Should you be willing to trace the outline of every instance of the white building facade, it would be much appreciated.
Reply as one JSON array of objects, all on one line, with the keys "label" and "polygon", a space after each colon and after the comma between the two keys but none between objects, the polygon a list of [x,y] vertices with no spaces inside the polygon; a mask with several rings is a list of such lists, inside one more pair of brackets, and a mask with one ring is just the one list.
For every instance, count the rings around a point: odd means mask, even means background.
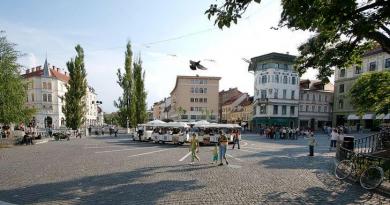
[{"label": "white building facade", "polygon": [[[67,72],[62,72],[60,68],[51,65],[45,60],[44,66],[38,66],[27,70],[22,76],[27,83],[27,100],[26,104],[30,107],[36,108],[37,112],[34,117],[36,122],[37,128],[46,128],[50,126],[55,129],[66,126],[66,118],[62,109],[65,104],[65,94],[67,90],[66,86],[70,78]],[[86,99],[86,125],[97,125],[98,121],[98,104],[102,102],[97,101],[97,96],[93,88],[89,86],[88,87]]]},{"label": "white building facade", "polygon": [[298,125],[299,84],[299,77],[297,72],[293,68],[295,58],[296,57],[288,54],[274,53],[270,53],[268,54],[252,58],[251,63],[248,70],[254,72],[254,103],[252,124],[254,129],[257,130],[261,127],[270,126],[276,126],[297,127]]}]

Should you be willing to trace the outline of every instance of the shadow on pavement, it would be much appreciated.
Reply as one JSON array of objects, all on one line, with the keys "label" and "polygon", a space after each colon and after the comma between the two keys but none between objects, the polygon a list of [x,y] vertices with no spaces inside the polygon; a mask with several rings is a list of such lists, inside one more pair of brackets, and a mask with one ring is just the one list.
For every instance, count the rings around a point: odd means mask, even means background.
[{"label": "shadow on pavement", "polygon": [[[162,167],[154,167],[142,168],[129,172],[125,172],[94,176],[85,177],[68,181],[40,184],[24,187],[6,190],[0,190],[0,199],[7,202],[19,204],[40,203],[48,203],[52,204],[61,203],[72,204],[70,203],[83,204],[156,204],[158,200],[165,196],[177,191],[184,192],[190,190],[200,189],[204,187],[197,184],[197,180],[160,180],[153,182],[142,182],[142,178],[148,177],[154,174],[160,169],[170,169],[170,166],[164,166]],[[175,166],[176,171],[187,171]]]}]

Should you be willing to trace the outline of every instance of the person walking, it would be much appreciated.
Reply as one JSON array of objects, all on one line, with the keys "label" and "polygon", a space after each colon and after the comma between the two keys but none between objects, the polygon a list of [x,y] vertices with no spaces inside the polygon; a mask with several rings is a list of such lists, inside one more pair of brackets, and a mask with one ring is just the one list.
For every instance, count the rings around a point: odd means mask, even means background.
[{"label": "person walking", "polygon": [[220,162],[219,166],[223,166],[222,159],[225,159],[225,161],[227,165],[229,164],[226,158],[226,152],[228,144],[228,140],[225,134],[221,131],[219,132],[220,136],[218,139],[219,145],[219,152]]},{"label": "person walking", "polygon": [[238,145],[238,149],[240,149],[239,135],[239,131],[237,130],[236,129],[233,133],[233,145],[232,149],[234,149],[236,143]]},{"label": "person walking", "polygon": [[192,137],[190,144],[190,150],[189,150],[191,153],[192,158],[191,159],[191,164],[194,164],[194,160],[195,158],[199,161],[200,161],[199,157],[195,154],[198,153],[199,153],[199,143],[195,133],[194,134],[193,132]]},{"label": "person walking", "polygon": [[213,163],[217,164],[218,162],[218,148],[217,143],[214,147],[214,149],[212,151],[213,156],[212,160],[212,164],[215,164]]},{"label": "person walking", "polygon": [[333,129],[333,130],[330,135],[331,140],[330,145],[330,146],[329,150],[330,152],[333,147],[336,148],[336,144],[339,139],[339,134],[338,134],[336,129]]},{"label": "person walking", "polygon": [[308,135],[308,139],[309,151],[309,155],[307,156],[314,156],[314,146],[317,145],[316,138],[315,140],[314,133],[311,131]]}]

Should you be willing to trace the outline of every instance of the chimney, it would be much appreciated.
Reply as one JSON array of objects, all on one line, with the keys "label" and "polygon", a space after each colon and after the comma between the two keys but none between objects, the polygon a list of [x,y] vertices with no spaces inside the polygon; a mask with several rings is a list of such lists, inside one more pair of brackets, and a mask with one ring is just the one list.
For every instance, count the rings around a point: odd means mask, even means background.
[{"label": "chimney", "polygon": [[58,67],[56,68],[57,72],[59,72],[59,68]]},{"label": "chimney", "polygon": [[32,71],[33,72],[35,72],[35,68],[33,66]]},{"label": "chimney", "polygon": [[67,75],[67,74],[66,70],[64,74]]},{"label": "chimney", "polygon": [[26,72],[26,74],[30,73],[30,69],[27,69]]},{"label": "chimney", "polygon": [[55,66],[53,64],[52,69],[55,70]]},{"label": "chimney", "polygon": [[287,55],[289,55],[289,52],[286,52]]}]

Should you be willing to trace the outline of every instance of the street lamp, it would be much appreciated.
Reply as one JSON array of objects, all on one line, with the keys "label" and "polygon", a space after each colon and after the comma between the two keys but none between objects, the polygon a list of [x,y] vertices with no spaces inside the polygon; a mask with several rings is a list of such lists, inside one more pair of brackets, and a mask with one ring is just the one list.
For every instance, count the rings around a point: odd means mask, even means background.
[{"label": "street lamp", "polygon": [[126,122],[127,134],[131,133],[130,132],[129,125],[129,120],[127,116],[126,118]]}]

